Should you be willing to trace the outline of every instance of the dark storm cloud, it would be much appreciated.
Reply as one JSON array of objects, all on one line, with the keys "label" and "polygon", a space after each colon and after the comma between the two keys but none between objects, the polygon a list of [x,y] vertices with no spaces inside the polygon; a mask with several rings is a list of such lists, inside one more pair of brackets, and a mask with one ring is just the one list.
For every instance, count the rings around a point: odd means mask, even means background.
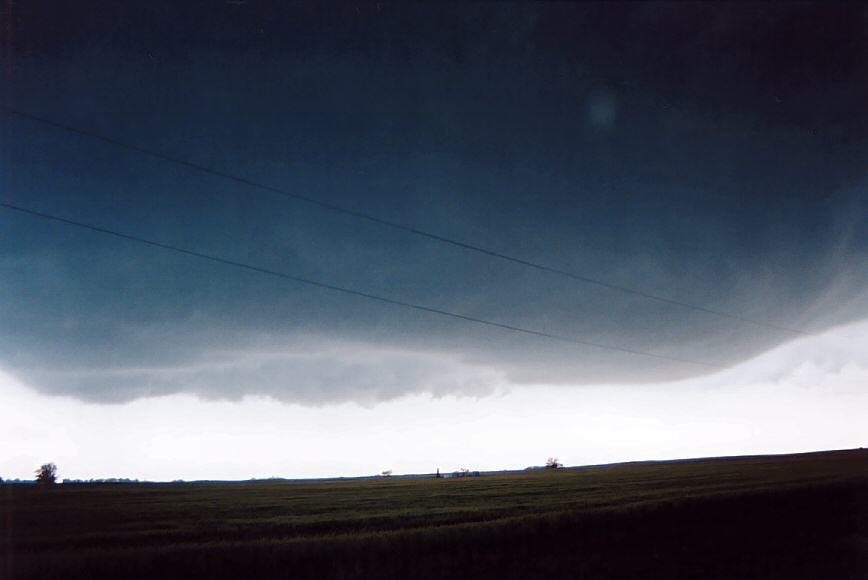
[{"label": "dark storm cloud", "polygon": [[[866,309],[866,155],[868,148],[866,9],[858,5],[505,5],[348,5],[336,11],[309,5],[220,4],[186,8],[157,3],[128,6],[110,3],[89,9],[33,4],[16,8],[5,92],[6,104],[241,176],[535,261],[681,301],[812,332],[865,316]],[[658,381],[708,372],[700,367],[520,336],[317,290],[4,212],[0,261],[0,365],[45,392],[109,402],[182,391],[227,399],[254,393],[313,404],[352,400],[368,404],[413,392],[485,394],[504,382]],[[795,336],[544,274],[328,212],[15,117],[3,116],[3,200],[203,252],[467,315],[659,354],[729,366]]]}]

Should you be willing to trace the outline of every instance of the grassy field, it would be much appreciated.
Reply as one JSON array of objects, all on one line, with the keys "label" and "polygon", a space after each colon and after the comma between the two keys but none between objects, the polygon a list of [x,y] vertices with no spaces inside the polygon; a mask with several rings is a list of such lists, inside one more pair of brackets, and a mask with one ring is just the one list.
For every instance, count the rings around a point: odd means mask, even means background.
[{"label": "grassy field", "polygon": [[0,578],[43,578],[749,578],[868,578],[868,451],[855,450],[797,455],[626,464],[576,469],[544,470],[451,479],[393,477],[351,480],[173,484],[74,484],[45,489],[27,485],[0,485]]}]

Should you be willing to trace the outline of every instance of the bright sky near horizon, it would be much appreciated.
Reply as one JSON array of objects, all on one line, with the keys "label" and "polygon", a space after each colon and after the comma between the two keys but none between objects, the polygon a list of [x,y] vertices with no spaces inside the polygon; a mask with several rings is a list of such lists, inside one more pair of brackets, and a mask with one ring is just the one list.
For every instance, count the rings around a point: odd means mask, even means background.
[{"label": "bright sky near horizon", "polygon": [[278,477],[295,478],[373,475],[389,468],[397,473],[425,473],[433,471],[518,469],[541,464],[553,454],[569,465],[705,456],[780,453],[860,447],[868,443],[868,423],[862,419],[868,404],[868,320],[789,343],[720,374],[669,384],[566,387],[536,386],[512,387],[482,398],[414,395],[368,407],[350,403],[321,407],[307,407],[260,397],[245,399],[241,402],[201,400],[189,395],[173,395],[118,404],[94,405],[69,398],[39,395],[5,374],[0,377],[0,477],[30,479],[36,466],[47,461],[56,462],[62,479],[123,477],[153,480],[236,479]]}]

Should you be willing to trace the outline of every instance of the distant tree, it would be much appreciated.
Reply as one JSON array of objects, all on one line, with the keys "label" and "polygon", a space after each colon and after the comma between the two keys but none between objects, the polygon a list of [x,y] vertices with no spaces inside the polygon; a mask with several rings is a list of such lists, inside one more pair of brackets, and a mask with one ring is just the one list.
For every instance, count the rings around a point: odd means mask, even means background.
[{"label": "distant tree", "polygon": [[548,469],[557,469],[563,467],[563,464],[559,462],[556,457],[551,457],[547,459],[545,467]]},{"label": "distant tree", "polygon": [[382,472],[381,471],[381,476],[386,477],[390,477],[392,474],[392,470],[386,470]]},{"label": "distant tree", "polygon": [[40,468],[35,471],[36,478],[36,482],[43,485],[52,485],[56,483],[57,477],[57,466],[53,463],[45,463]]}]

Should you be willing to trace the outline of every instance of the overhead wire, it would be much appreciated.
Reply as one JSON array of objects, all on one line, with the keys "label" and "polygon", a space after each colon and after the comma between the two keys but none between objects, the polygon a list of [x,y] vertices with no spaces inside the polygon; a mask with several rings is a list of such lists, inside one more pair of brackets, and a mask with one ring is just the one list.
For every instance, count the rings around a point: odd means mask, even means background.
[{"label": "overhead wire", "polygon": [[762,327],[785,333],[815,337],[814,333],[800,329],[759,320],[728,312],[663,296],[560,268],[525,259],[468,242],[441,235],[407,224],[383,218],[376,215],[312,197],[282,188],[256,181],[188,160],[60,122],[17,109],[5,107],[6,111],[15,116],[37,123],[83,136],[160,160],[182,166],[249,187],[281,196],[322,209],[364,220],[392,229],[536,270],[563,277],[591,285],[630,294],[661,303],[684,308],[758,327]]},{"label": "overhead wire", "polygon": [[126,233],[100,226],[25,207],[5,201],[0,201],[1,208],[43,219],[64,224],[152,247],[200,259],[295,282],[309,286],[405,308],[531,336],[618,352],[721,370],[733,368],[726,365],[635,349],[552,333],[486,319],[372,293],[255,265],[250,263],[198,251]]}]

